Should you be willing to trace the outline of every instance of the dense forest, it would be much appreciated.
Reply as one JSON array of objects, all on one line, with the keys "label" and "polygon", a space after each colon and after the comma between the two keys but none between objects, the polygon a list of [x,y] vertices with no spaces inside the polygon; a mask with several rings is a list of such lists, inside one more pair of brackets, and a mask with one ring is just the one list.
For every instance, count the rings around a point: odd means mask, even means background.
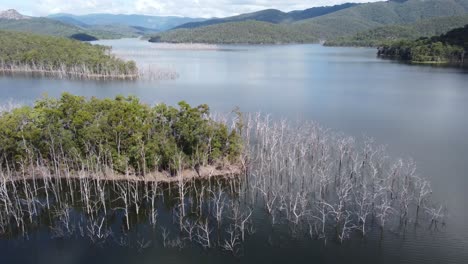
[{"label": "dense forest", "polygon": [[[176,29],[160,33],[154,36],[151,41],[160,42],[237,43],[250,43],[254,44],[271,43],[300,43],[317,42],[325,40],[335,40],[332,44],[337,45],[345,41],[354,45],[375,45],[374,39],[389,39],[438,35],[451,29],[464,25],[468,11],[468,0],[429,0],[425,1],[413,0],[406,1],[390,1],[330,7],[319,12],[308,13],[311,9],[286,13],[276,10],[267,10],[221,19],[216,19],[182,25]],[[351,40],[336,38],[352,37]]]},{"label": "dense forest", "polygon": [[2,31],[0,34],[0,72],[7,73],[32,72],[33,73],[48,74],[60,77],[99,78],[136,78],[138,75],[136,64],[132,61],[127,62],[110,55],[110,48],[81,42],[65,38],[35,35],[34,34]]},{"label": "dense forest", "polygon": [[56,99],[46,97],[37,101],[33,107],[25,106],[9,112],[0,113],[0,168],[19,168],[19,164],[30,163],[53,167],[67,166],[70,170],[80,170],[84,163],[93,168],[93,165],[110,168],[116,172],[124,174],[130,172],[140,175],[159,170],[173,171],[182,168],[230,161],[235,162],[241,152],[242,144],[240,136],[234,131],[229,131],[226,125],[213,121],[209,116],[209,107],[205,105],[193,107],[181,101],[178,108],[160,104],[153,107],[143,104],[135,97],[125,97],[119,96],[113,99],[86,98],[63,93],[62,98]]},{"label": "dense forest", "polygon": [[299,10],[288,12],[283,12],[279,10],[273,9],[262,10],[257,12],[249,13],[223,18],[219,18],[211,19],[203,21],[186,23],[176,27],[173,29],[186,28],[195,28],[212,25],[225,23],[230,22],[238,22],[250,20],[260,21],[272,23],[277,24],[284,23],[288,23],[301,20],[320,16],[335,12],[337,11],[355,6],[358,4],[350,3],[346,3],[344,4],[331,6],[315,7],[303,10]]},{"label": "dense forest", "polygon": [[407,24],[414,23],[423,19],[453,16],[462,16],[468,14],[468,0],[410,0],[406,1],[386,1],[362,4],[325,15],[305,20],[297,21],[294,25],[306,34],[312,35],[324,40],[333,39],[337,37],[349,36],[372,29],[388,25]]},{"label": "dense forest", "polygon": [[305,43],[316,42],[319,40],[303,33],[287,25],[277,24],[250,20],[241,22],[232,22],[190,29],[179,29],[161,33],[151,38],[150,42],[186,43],[211,43],[234,44],[269,44],[292,43]]},{"label": "dense forest", "polygon": [[384,45],[396,40],[408,39],[409,40],[414,40],[421,37],[429,37],[442,34],[454,28],[462,27],[468,23],[468,15],[463,16],[445,17],[420,20],[415,23],[408,24],[390,25],[381,27],[358,33],[355,35],[348,37],[341,37],[329,40],[324,44],[328,46],[348,46],[371,47],[376,47]]},{"label": "dense forest", "polygon": [[46,18],[40,18],[20,19],[16,20],[10,19],[0,19],[0,30],[31,33],[45,35],[65,37],[69,37],[76,34],[87,34],[98,39],[114,39],[126,37],[135,37],[139,35],[127,27],[119,26],[98,27],[94,28],[85,28]]},{"label": "dense forest", "polygon": [[452,30],[445,34],[439,36],[428,38],[422,38],[411,41],[409,40],[397,41],[379,48],[378,55],[382,57],[392,58],[415,63],[445,63],[466,64],[465,58],[468,51],[468,24],[465,27]]}]

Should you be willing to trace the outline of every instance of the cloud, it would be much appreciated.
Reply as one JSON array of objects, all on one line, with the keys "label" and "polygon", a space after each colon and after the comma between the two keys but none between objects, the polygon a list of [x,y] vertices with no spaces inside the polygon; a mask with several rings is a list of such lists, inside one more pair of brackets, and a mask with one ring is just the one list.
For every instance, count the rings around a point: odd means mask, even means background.
[{"label": "cloud", "polygon": [[170,15],[194,17],[222,17],[272,8],[279,9],[284,11],[299,10],[317,6],[322,6],[339,4],[347,2],[371,2],[376,0],[291,0],[182,0],[84,0],[80,1],[74,0],[24,0],[20,1],[0,0],[0,5],[3,9],[10,8],[14,8],[28,15],[43,16],[53,13],[68,13],[77,14],[100,13],[129,14],[141,14],[167,16]]}]

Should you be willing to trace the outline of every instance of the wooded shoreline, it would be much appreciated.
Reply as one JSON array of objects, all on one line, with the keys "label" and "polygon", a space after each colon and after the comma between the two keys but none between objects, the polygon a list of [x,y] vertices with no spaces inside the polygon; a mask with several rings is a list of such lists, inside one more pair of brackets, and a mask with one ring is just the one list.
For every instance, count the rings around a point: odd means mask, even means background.
[{"label": "wooded shoreline", "polygon": [[204,166],[197,169],[185,169],[173,175],[167,171],[160,171],[150,172],[145,175],[138,175],[134,173],[122,174],[116,172],[109,168],[99,172],[95,172],[83,170],[79,171],[69,171],[63,170],[58,174],[52,174],[51,170],[44,166],[32,168],[28,168],[28,172],[10,172],[0,171],[0,178],[5,182],[16,182],[34,180],[83,180],[81,179],[104,181],[120,181],[162,183],[176,183],[180,181],[186,182],[194,180],[208,180],[214,178],[232,178],[237,177],[245,173],[246,169],[240,164],[229,164],[222,167],[211,165]]}]

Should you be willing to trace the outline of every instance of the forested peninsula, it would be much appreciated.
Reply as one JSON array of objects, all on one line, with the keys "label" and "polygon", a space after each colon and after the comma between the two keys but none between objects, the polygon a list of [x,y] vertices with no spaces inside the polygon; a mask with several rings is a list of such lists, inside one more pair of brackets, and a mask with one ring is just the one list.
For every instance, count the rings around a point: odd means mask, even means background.
[{"label": "forested peninsula", "polygon": [[5,74],[30,74],[50,76],[61,78],[102,79],[134,79],[138,78],[138,70],[134,61],[125,61],[110,54],[110,48],[104,46],[94,45],[66,38],[38,35],[27,33],[0,31],[0,73]]},{"label": "forested peninsula", "polygon": [[37,101],[32,107],[26,106],[0,113],[0,170],[13,173],[16,179],[40,177],[47,177],[46,171],[55,177],[67,177],[78,178],[82,172],[88,177],[114,179],[129,179],[128,177],[145,180],[170,181],[170,177],[184,173],[184,177],[207,176],[240,173],[240,166],[236,166],[239,160],[243,145],[238,128],[230,130],[224,123],[214,121],[210,116],[209,107],[205,105],[193,107],[183,101],[179,103],[178,108],[160,104],[153,107],[142,103],[135,97],[118,96],[114,99],[85,98],[64,93],[61,98],[55,99],[46,97]]},{"label": "forested peninsula", "polygon": [[445,34],[429,38],[421,38],[413,41],[409,40],[405,40],[394,42],[388,45],[384,45],[378,49],[378,56],[380,57],[396,59],[413,63],[447,64],[466,65],[466,55],[468,51],[468,24],[465,27],[452,30]]}]

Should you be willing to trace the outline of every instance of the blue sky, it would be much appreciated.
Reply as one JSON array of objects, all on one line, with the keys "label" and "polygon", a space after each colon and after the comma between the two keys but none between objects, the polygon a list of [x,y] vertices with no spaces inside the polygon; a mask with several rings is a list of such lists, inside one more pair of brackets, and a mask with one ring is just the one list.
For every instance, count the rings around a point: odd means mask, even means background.
[{"label": "blue sky", "polygon": [[76,14],[99,13],[133,14],[161,15],[165,16],[169,15],[199,17],[220,17],[255,11],[270,8],[274,8],[286,11],[302,9],[317,6],[332,5],[347,2],[373,2],[377,0],[303,0],[299,1],[291,0],[188,0],[102,0],[82,0],[82,1],[70,0],[0,0],[0,10],[13,8],[26,15],[37,16],[44,16],[53,13],[71,13]]}]

